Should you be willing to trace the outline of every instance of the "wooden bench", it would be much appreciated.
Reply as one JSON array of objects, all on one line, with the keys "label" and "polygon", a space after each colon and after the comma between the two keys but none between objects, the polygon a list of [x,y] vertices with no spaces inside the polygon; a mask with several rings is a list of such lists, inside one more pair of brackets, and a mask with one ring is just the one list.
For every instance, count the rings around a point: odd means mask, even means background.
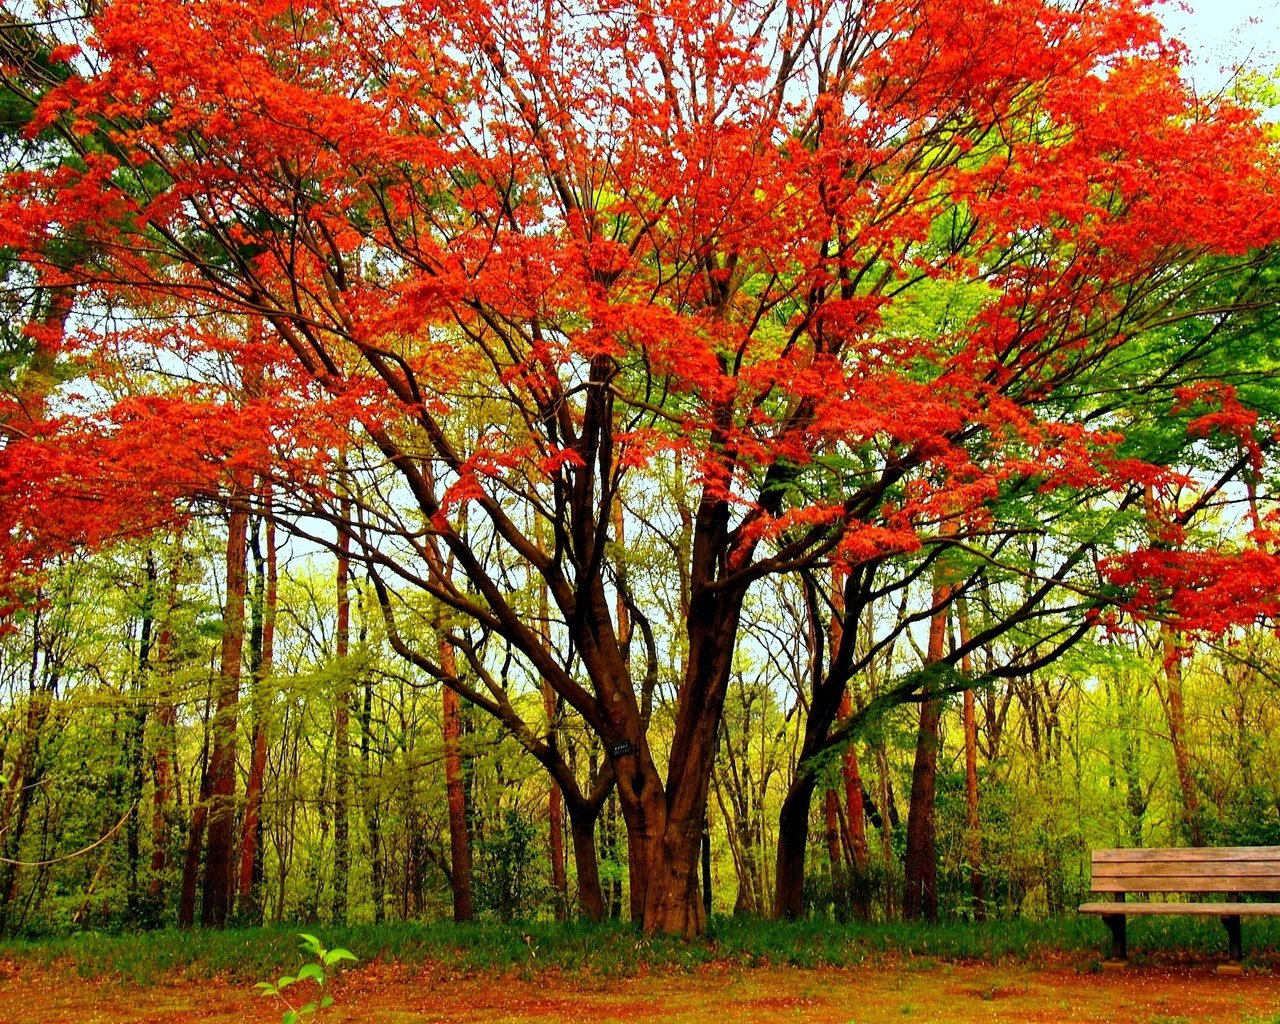
[{"label": "wooden bench", "polygon": [[[1280,893],[1280,846],[1256,847],[1113,849],[1092,852],[1092,891],[1112,894],[1112,902],[1085,903],[1079,907],[1080,913],[1101,915],[1112,933],[1111,960],[1121,962],[1127,959],[1126,918],[1130,915],[1160,915],[1177,914],[1218,916],[1226,929],[1230,959],[1238,963],[1242,957],[1241,917],[1250,916],[1280,915],[1280,902],[1240,903],[1241,894]],[[1126,893],[1149,893],[1189,895],[1224,894],[1226,899],[1125,903]]]}]

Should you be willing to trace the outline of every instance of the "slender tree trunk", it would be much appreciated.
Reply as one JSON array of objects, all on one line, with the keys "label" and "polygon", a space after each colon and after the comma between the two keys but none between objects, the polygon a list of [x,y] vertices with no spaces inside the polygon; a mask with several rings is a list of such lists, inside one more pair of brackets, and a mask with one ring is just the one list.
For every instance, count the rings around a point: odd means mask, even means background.
[{"label": "slender tree trunk", "polygon": [[885,875],[885,915],[887,920],[894,920],[898,915],[897,892],[897,868],[893,845],[893,835],[898,823],[885,743],[881,741],[875,748],[877,773],[879,783],[881,856]]},{"label": "slender tree trunk", "polygon": [[1188,843],[1194,847],[1206,846],[1199,791],[1193,771],[1188,747],[1182,666],[1178,652],[1178,637],[1172,625],[1164,624],[1160,627],[1161,649],[1163,656],[1163,685],[1161,689],[1182,802],[1181,812]]},{"label": "slender tree trunk", "polygon": [[[776,885],[773,915],[780,919],[797,919],[804,915],[804,880],[811,804],[816,785],[813,773],[807,771],[797,774],[784,798],[780,812],[775,868]],[[846,688],[844,679],[837,674],[833,663],[831,672],[814,690],[806,717],[799,758],[802,764],[822,748],[845,700]],[[846,646],[840,615],[844,611],[843,590],[846,579],[843,573],[833,572],[832,583],[834,616],[830,625],[819,621],[817,609],[811,599],[808,618],[811,633],[815,635],[810,641],[811,648],[818,649],[817,636],[826,633],[834,664],[836,650]]]},{"label": "slender tree trunk", "polygon": [[[974,920],[981,921],[986,920],[985,887],[983,868],[977,763],[977,740],[976,699],[972,689],[965,691],[963,697],[963,723],[965,756],[967,849]],[[962,646],[967,646],[970,638],[970,627],[967,602],[962,598],[957,601],[957,615]],[[968,674],[971,670],[970,655],[964,655],[961,662],[962,671]]]},{"label": "slender tree trunk", "polygon": [[709,817],[704,816],[701,840],[701,890],[704,915],[708,921],[711,917],[713,902],[712,877],[712,859],[710,825]]},{"label": "slender tree trunk", "polygon": [[[262,801],[268,752],[270,698],[267,689],[273,666],[275,626],[278,594],[278,572],[275,527],[271,517],[271,500],[269,492],[265,499],[265,564],[256,575],[254,609],[256,642],[252,668],[254,680],[254,720],[249,774],[246,785],[245,806],[241,832],[240,859],[237,884],[240,917],[247,923],[261,923],[263,910],[256,887],[262,859],[260,846]],[[255,562],[259,561],[255,538]]]},{"label": "slender tree trunk", "polygon": [[[606,859],[616,863],[619,859],[618,798],[612,793],[605,804],[603,815],[603,835],[601,843],[602,852]],[[613,873],[606,885],[604,893],[608,916],[614,920],[621,919],[623,887],[620,875]],[[634,874],[640,864],[638,859],[633,866],[628,853],[628,864],[629,874]],[[636,913],[632,907],[631,913]]]},{"label": "slender tree trunk", "polygon": [[[560,786],[553,776],[548,787],[548,825],[552,875],[552,884],[555,918],[562,921],[568,917],[568,894],[564,832],[564,803]],[[558,700],[554,689],[545,682],[542,687],[543,707],[547,722],[547,741],[552,751],[558,751]],[[550,603],[546,579],[537,573],[535,582],[539,596],[539,629],[544,644],[549,650],[551,646],[550,617]],[[594,819],[591,833],[594,837]],[[594,863],[594,849],[591,856]]]},{"label": "slender tree trunk", "polygon": [[194,925],[196,899],[202,848],[208,814],[209,786],[208,753],[208,739],[207,732],[201,755],[201,767],[198,797],[193,806],[185,850],[178,913],[178,927],[189,928]]},{"label": "slender tree trunk", "polygon": [[222,927],[226,923],[232,895],[236,767],[236,731],[240,681],[240,664],[244,640],[244,608],[247,589],[246,562],[248,513],[241,500],[233,494],[226,555],[227,601],[224,613],[217,704],[212,726],[213,744],[210,761],[207,839],[201,913],[201,922],[206,926]]},{"label": "slender tree trunk", "polygon": [[[335,923],[345,924],[347,915],[349,864],[348,786],[350,775],[350,713],[351,691],[348,662],[350,626],[350,601],[349,588],[350,568],[349,551],[350,537],[341,526],[338,533],[336,653],[338,674],[335,700],[334,848],[334,864],[332,916]],[[342,515],[344,524],[349,517],[349,502],[343,497],[342,502]]]},{"label": "slender tree trunk", "polygon": [[[474,916],[470,830],[467,818],[461,742],[461,719],[458,694],[445,685],[442,689],[442,705],[445,754],[445,770],[451,851],[451,879],[455,923],[471,921]],[[453,648],[448,642],[441,640],[439,650],[440,662],[445,674],[456,676],[456,663]]]},{"label": "slender tree trunk", "polygon": [[[568,914],[568,892],[566,867],[564,803],[559,783],[552,777],[548,793],[548,822],[555,920],[566,921]],[[557,698],[550,686],[544,685],[542,691],[545,711],[548,721],[548,736],[553,749],[557,747],[556,726]]]},{"label": "slender tree trunk", "polygon": [[839,798],[836,790],[827,790],[825,794],[825,835],[829,862],[833,881],[843,869],[843,860],[839,818]]},{"label": "slender tree trunk", "polygon": [[140,630],[138,662],[135,690],[135,701],[126,742],[126,769],[129,773],[131,785],[127,801],[135,813],[128,814],[125,831],[128,878],[126,896],[127,917],[134,922],[142,917],[142,894],[139,881],[139,867],[141,856],[142,805],[145,783],[145,767],[144,744],[153,672],[153,637],[155,630],[157,575],[153,554],[148,553],[146,564],[146,577],[143,615]]},{"label": "slender tree trunk", "polygon": [[385,872],[381,834],[380,797],[376,778],[371,768],[373,713],[373,685],[372,680],[367,674],[363,684],[363,702],[361,712],[361,756],[366,833],[370,860],[370,881],[375,923],[382,923],[385,915]]},{"label": "slender tree trunk", "polygon": [[155,746],[153,761],[153,796],[150,875],[147,898],[151,918],[158,923],[164,901],[164,879],[170,840],[170,820],[175,771],[177,710],[173,700],[172,682],[168,677],[171,666],[173,635],[173,617],[178,597],[179,561],[177,555],[170,570],[166,613],[158,634],[156,656],[157,674],[161,676],[160,690],[154,722]]},{"label": "slender tree trunk", "polygon": [[[903,912],[907,920],[937,920],[938,906],[935,819],[935,801],[940,719],[943,706],[942,699],[924,699],[920,709],[907,830],[907,844],[904,877]],[[950,586],[940,582],[935,584],[926,664],[936,664],[944,657]]]}]

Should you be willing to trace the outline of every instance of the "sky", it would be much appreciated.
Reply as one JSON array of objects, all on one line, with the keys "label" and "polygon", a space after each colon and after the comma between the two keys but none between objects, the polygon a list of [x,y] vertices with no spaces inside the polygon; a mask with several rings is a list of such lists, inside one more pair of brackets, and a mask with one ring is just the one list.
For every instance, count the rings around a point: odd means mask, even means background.
[{"label": "sky", "polygon": [[1191,49],[1193,62],[1188,72],[1200,92],[1215,91],[1225,84],[1231,67],[1244,62],[1257,69],[1271,71],[1280,66],[1280,0],[1172,0],[1161,5],[1157,10],[1171,33]]}]

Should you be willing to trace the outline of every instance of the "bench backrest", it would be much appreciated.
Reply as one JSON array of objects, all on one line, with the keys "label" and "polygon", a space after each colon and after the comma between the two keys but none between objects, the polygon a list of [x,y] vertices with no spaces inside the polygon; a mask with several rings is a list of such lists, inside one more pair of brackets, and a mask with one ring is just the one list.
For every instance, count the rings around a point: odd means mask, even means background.
[{"label": "bench backrest", "polygon": [[1174,892],[1251,893],[1280,892],[1280,846],[1253,847],[1113,849],[1092,851],[1092,890],[1098,892]]}]

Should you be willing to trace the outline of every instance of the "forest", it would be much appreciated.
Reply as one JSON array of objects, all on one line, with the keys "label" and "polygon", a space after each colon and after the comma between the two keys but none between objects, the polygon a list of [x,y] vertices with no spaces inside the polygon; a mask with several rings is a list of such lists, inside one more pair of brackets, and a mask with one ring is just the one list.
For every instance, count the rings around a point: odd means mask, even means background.
[{"label": "forest", "polygon": [[1198,95],[1178,73],[1184,49],[1134,0],[610,0],[597,4],[486,0],[4,0],[0,29],[0,937],[259,924],[620,918],[651,934],[698,936],[724,915],[842,921],[1041,919],[1072,913],[1090,891],[1089,852],[1100,847],[1280,845],[1280,532],[1275,451],[1280,419],[1280,162],[1267,78],[1240,74],[1223,93]]}]

